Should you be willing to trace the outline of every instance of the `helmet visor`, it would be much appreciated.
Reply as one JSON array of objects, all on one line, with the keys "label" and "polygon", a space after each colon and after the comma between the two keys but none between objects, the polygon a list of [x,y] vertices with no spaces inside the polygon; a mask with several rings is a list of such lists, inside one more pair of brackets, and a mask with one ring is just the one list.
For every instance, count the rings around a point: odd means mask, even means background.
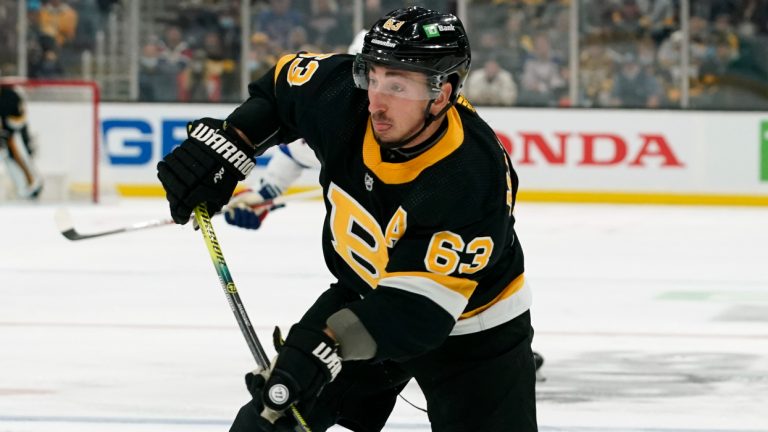
[{"label": "helmet visor", "polygon": [[436,77],[428,76],[425,72],[401,67],[369,58],[362,54],[358,54],[355,59],[353,69],[354,80],[357,87],[361,89],[410,100],[431,100],[437,98],[440,93],[440,86]]}]

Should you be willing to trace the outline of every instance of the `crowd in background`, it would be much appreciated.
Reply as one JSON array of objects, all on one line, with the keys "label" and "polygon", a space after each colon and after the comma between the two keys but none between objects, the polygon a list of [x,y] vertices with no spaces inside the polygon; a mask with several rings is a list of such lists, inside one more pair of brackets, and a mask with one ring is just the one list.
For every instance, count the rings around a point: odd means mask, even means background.
[{"label": "crowd in background", "polygon": [[[475,105],[513,106],[664,108],[680,108],[683,84],[687,83],[690,108],[768,109],[768,0],[690,0],[688,52],[690,68],[683,69],[681,59],[685,38],[681,25],[680,0],[579,0],[577,61],[571,60],[571,0],[472,0],[465,19],[473,51],[473,67],[464,92]],[[270,69],[281,55],[302,50],[312,52],[345,52],[357,29],[353,28],[353,0],[260,0],[251,2],[250,30],[245,55],[241,56],[240,0],[159,1],[167,6],[160,15],[141,18],[150,31],[140,33],[139,99],[146,101],[238,101],[241,97],[240,58],[247,60],[248,79],[255,79]],[[30,31],[28,39],[28,70],[30,77],[67,77],[77,72],[79,54],[93,47],[93,33],[119,0],[27,0]],[[391,0],[364,0],[365,23],[404,3]],[[455,7],[456,2],[430,0],[412,3],[439,9]],[[578,63],[578,93],[573,101],[571,64]],[[9,18],[0,6],[0,24]],[[8,44],[14,39],[2,37],[2,43]]]},{"label": "crowd in background", "polygon": [[654,108],[680,107],[681,91],[685,77],[689,83],[690,104],[691,108],[768,108],[768,0],[696,0],[690,2],[690,35],[688,76],[684,77],[681,65],[681,52],[684,35],[681,28],[679,0],[580,0],[578,65],[579,93],[575,102],[570,99],[570,1],[502,0],[483,4],[473,3],[471,23],[476,32],[471,33],[475,64],[467,89],[468,98],[479,104],[504,105]]},{"label": "crowd in background", "polygon": [[[175,12],[168,15],[176,18],[164,22],[160,31],[148,39],[142,49],[140,80],[141,97],[145,100],[162,101],[172,100],[189,101],[232,101],[240,98],[240,2],[235,0],[214,2],[193,1],[176,3]],[[252,3],[251,30],[246,53],[247,69],[250,80],[256,79],[270,69],[283,54],[300,51],[317,52],[345,52],[353,36],[351,7],[342,8],[336,0],[271,0]]]},{"label": "crowd in background", "polygon": [[[27,29],[26,52],[28,77],[40,79],[54,79],[80,76],[81,71],[81,54],[94,48],[94,35],[97,29],[103,26],[112,6],[120,0],[26,0]],[[17,30],[18,12],[18,1],[0,3],[0,73],[7,75],[16,75],[19,68],[15,65],[19,43]]]}]

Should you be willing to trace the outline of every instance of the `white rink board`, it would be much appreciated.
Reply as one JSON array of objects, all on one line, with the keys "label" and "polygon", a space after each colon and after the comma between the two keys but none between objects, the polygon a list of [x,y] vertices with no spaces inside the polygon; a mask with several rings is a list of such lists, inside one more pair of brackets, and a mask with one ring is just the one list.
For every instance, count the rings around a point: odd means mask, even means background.
[{"label": "white rink board", "polygon": [[[702,112],[619,110],[570,110],[496,109],[485,108],[479,111],[502,139],[512,144],[512,161],[523,182],[522,188],[540,190],[567,190],[613,192],[642,192],[768,195],[768,179],[760,180],[761,125],[768,122],[768,113]],[[538,138],[552,154],[548,159],[535,143]]]},{"label": "white rink board", "polygon": [[[768,113],[686,112],[666,111],[610,110],[497,109],[483,108],[479,110],[504,142],[511,143],[513,163],[520,176],[522,190],[547,191],[620,192],[755,195],[768,197],[768,181],[760,179],[760,129],[763,122],[768,122]],[[235,105],[183,104],[124,104],[104,103],[102,109],[102,124],[112,124],[104,136],[107,177],[118,183],[157,184],[155,166],[164,151],[185,138],[185,122],[204,116],[224,118]],[[316,182],[316,173],[303,176],[297,186],[310,186]],[[544,156],[543,147],[551,153],[549,160]],[[252,176],[258,177],[258,167]],[[592,152],[584,150],[591,145]]]},{"label": "white rink board", "polygon": [[27,113],[29,129],[36,143],[37,151],[35,155],[35,161],[38,168],[41,172],[52,175],[66,177],[70,183],[83,183],[90,184],[92,180],[94,156],[93,117],[93,105],[90,101],[78,102],[50,102],[28,101]]}]

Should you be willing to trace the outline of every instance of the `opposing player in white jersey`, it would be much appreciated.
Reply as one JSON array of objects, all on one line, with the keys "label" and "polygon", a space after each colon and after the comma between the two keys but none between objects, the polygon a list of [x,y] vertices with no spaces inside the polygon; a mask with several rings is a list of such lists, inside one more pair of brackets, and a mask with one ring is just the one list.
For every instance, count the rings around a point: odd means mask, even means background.
[{"label": "opposing player in white jersey", "polygon": [[[320,169],[320,163],[312,150],[302,138],[287,144],[283,144],[278,147],[268,165],[255,190],[250,188],[236,194],[231,200],[225,213],[225,218],[228,223],[247,229],[258,229],[269,212],[277,208],[267,203],[284,193],[290,185],[294,183],[305,169]],[[263,202],[266,205],[260,206]]]}]

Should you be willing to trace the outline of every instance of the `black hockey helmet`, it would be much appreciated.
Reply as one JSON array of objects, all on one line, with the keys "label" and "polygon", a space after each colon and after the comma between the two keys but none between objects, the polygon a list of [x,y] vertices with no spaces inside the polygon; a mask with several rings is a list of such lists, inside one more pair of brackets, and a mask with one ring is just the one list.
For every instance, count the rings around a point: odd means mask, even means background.
[{"label": "black hockey helmet", "polygon": [[429,98],[434,99],[439,94],[442,84],[450,81],[454,87],[450,96],[451,103],[455,102],[469,72],[471,60],[470,46],[463,24],[456,16],[419,7],[409,7],[392,11],[375,23],[365,36],[362,52],[356,56],[353,72],[355,83],[358,88],[368,89],[368,70],[371,63],[426,73],[430,92]]}]

